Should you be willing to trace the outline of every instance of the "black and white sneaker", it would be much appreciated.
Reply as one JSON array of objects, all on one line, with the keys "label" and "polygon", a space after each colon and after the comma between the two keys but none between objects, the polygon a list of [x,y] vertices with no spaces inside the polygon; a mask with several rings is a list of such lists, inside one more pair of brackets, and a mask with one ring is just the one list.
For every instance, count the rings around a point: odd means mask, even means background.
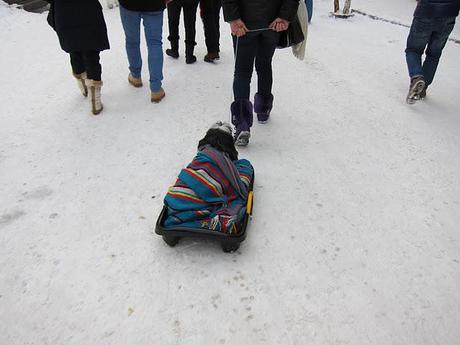
[{"label": "black and white sneaker", "polygon": [[250,131],[243,130],[238,132],[238,129],[235,135],[235,145],[238,146],[247,146],[249,143],[250,135]]},{"label": "black and white sneaker", "polygon": [[232,122],[235,128],[234,142],[236,146],[247,146],[249,142],[250,134],[250,129],[253,123],[253,107],[251,102],[247,99],[238,99],[231,103]]},{"label": "black and white sneaker", "polygon": [[425,86],[422,91],[421,91],[419,96],[420,100],[424,100],[426,97],[427,90],[427,86],[425,84]]},{"label": "black and white sneaker", "polygon": [[411,79],[411,81],[409,91],[406,98],[406,102],[409,104],[413,104],[417,101],[421,99],[421,95],[425,87],[425,81],[423,76],[416,76]]}]

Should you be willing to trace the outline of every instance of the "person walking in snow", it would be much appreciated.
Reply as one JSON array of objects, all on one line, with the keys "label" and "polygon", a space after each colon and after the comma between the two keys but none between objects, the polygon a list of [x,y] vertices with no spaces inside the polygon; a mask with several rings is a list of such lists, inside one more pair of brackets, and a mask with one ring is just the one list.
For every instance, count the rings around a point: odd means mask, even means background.
[{"label": "person walking in snow", "polygon": [[222,0],[200,0],[200,10],[204,28],[205,39],[205,43],[207,48],[207,53],[204,58],[204,61],[211,63],[219,59],[220,47],[219,40],[220,42],[220,12],[222,4]]},{"label": "person walking in snow", "polygon": [[231,106],[232,122],[236,128],[235,139],[236,145],[245,146],[249,143],[250,129],[253,123],[253,105],[250,100],[250,85],[254,63],[258,77],[257,92],[254,97],[254,110],[260,123],[267,123],[273,104],[272,86],[273,82],[272,71],[272,58],[280,38],[280,32],[286,30],[298,11],[299,0],[223,0],[223,9],[225,21],[230,23],[235,55],[235,67],[233,85],[234,100]]},{"label": "person walking in snow", "polygon": [[196,36],[196,16],[198,5],[200,0],[174,0],[168,3],[168,20],[169,34],[168,39],[171,45],[171,48],[166,50],[166,54],[169,56],[177,59],[179,56],[179,23],[181,10],[183,9],[183,17],[185,29],[185,55],[187,64],[191,64],[196,62],[196,56],[194,56],[194,48],[196,44],[195,38]]},{"label": "person walking in snow", "polygon": [[[407,42],[407,46],[405,51],[407,64],[410,78],[410,85],[406,100],[408,104],[412,104],[421,99],[425,99],[427,89],[433,81],[440,58],[449,36],[455,26],[455,22],[460,10],[460,0],[419,0],[414,13],[414,16]],[[422,65],[422,56],[425,51],[426,56]]]},{"label": "person walking in snow", "polygon": [[95,116],[102,111],[103,107],[101,100],[101,92],[102,82],[101,78],[102,68],[100,62],[100,52],[110,48],[105,21],[103,15],[101,6],[98,0],[69,0],[65,1],[53,0],[47,0],[51,5],[48,17],[48,23],[57,33],[61,47],[65,52],[69,53],[73,74],[77,81],[82,94],[86,97],[90,95],[92,112]]},{"label": "person walking in snow", "polygon": [[142,61],[140,47],[140,27],[141,21],[143,22],[146,41],[148,52],[148,65],[150,77],[149,81],[151,102],[158,103],[165,97],[165,92],[162,87],[163,73],[163,60],[162,39],[163,17],[165,6],[165,0],[119,0],[120,6],[120,15],[125,35],[125,44],[129,65],[130,72],[128,76],[128,82],[135,87],[142,87],[143,83],[141,77]]}]

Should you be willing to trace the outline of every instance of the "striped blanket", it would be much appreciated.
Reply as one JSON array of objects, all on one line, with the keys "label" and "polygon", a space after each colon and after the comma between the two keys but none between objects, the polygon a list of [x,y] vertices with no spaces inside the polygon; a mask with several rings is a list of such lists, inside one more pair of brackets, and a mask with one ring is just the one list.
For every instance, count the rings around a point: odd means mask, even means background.
[{"label": "striped blanket", "polygon": [[167,217],[164,224],[165,228],[194,228],[211,230],[231,234],[237,234],[237,226],[243,219],[246,209],[249,189],[253,176],[253,168],[249,161],[243,159],[241,160],[231,161],[226,154],[208,145],[200,149],[192,162],[181,171],[175,184],[169,190],[164,200],[167,210]]}]

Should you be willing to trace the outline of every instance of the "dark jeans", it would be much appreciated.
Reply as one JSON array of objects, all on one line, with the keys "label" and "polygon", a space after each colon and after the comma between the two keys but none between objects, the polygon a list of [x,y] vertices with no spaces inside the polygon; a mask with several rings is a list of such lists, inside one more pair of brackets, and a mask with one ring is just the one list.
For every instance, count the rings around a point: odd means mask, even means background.
[{"label": "dark jeans", "polygon": [[250,91],[250,85],[254,64],[258,75],[258,93],[267,96],[271,94],[273,80],[272,75],[272,58],[279,40],[280,34],[271,30],[263,30],[265,31],[251,32],[239,38],[233,35],[233,43],[235,55],[235,66],[233,86],[234,99],[249,99]]},{"label": "dark jeans", "polygon": [[70,57],[73,73],[78,74],[85,72],[87,73],[87,78],[93,80],[100,81],[101,79],[102,68],[101,67],[100,60],[99,51],[85,51],[83,52],[71,52]]},{"label": "dark jeans", "polygon": [[179,24],[181,9],[183,8],[184,23],[186,39],[185,40],[186,45],[192,46],[196,45],[195,39],[196,33],[196,16],[199,0],[174,0],[169,3],[167,7],[168,11],[168,19],[169,33],[168,40],[174,43],[178,42],[179,38]]},{"label": "dark jeans", "polygon": [[219,39],[220,41],[220,12],[222,4],[222,0],[202,0],[200,5],[202,16],[203,23],[204,27],[205,41],[208,53],[218,53],[220,50]]},{"label": "dark jeans", "polygon": [[[455,17],[439,18],[418,18],[414,17],[407,41],[406,58],[410,77],[419,76],[423,76],[427,86],[432,83],[441,55],[449,36],[453,29],[455,24]],[[422,56],[425,51],[426,57],[422,65]]]}]

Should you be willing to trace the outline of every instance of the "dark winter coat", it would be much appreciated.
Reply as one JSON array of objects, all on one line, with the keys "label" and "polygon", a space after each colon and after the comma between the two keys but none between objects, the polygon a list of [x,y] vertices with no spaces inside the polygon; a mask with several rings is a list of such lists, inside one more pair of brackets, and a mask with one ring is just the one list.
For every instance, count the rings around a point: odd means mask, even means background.
[{"label": "dark winter coat", "polygon": [[165,9],[165,0],[119,0],[120,5],[124,7],[125,9],[133,11],[150,12],[154,12],[161,11]]},{"label": "dark winter coat", "polygon": [[223,0],[223,9],[225,21],[230,22],[240,18],[251,30],[253,24],[260,26],[260,25],[267,26],[275,19],[278,17],[290,21],[295,17],[299,4],[299,0]]},{"label": "dark winter coat", "polygon": [[47,0],[51,5],[48,17],[48,22],[54,29],[57,33],[60,43],[62,49],[67,52],[88,51],[101,51],[110,48],[108,39],[107,30],[102,11],[102,8],[98,0]]},{"label": "dark winter coat", "polygon": [[454,17],[458,16],[460,9],[460,0],[419,0],[417,7],[414,14],[414,17],[423,18],[433,18]]}]

